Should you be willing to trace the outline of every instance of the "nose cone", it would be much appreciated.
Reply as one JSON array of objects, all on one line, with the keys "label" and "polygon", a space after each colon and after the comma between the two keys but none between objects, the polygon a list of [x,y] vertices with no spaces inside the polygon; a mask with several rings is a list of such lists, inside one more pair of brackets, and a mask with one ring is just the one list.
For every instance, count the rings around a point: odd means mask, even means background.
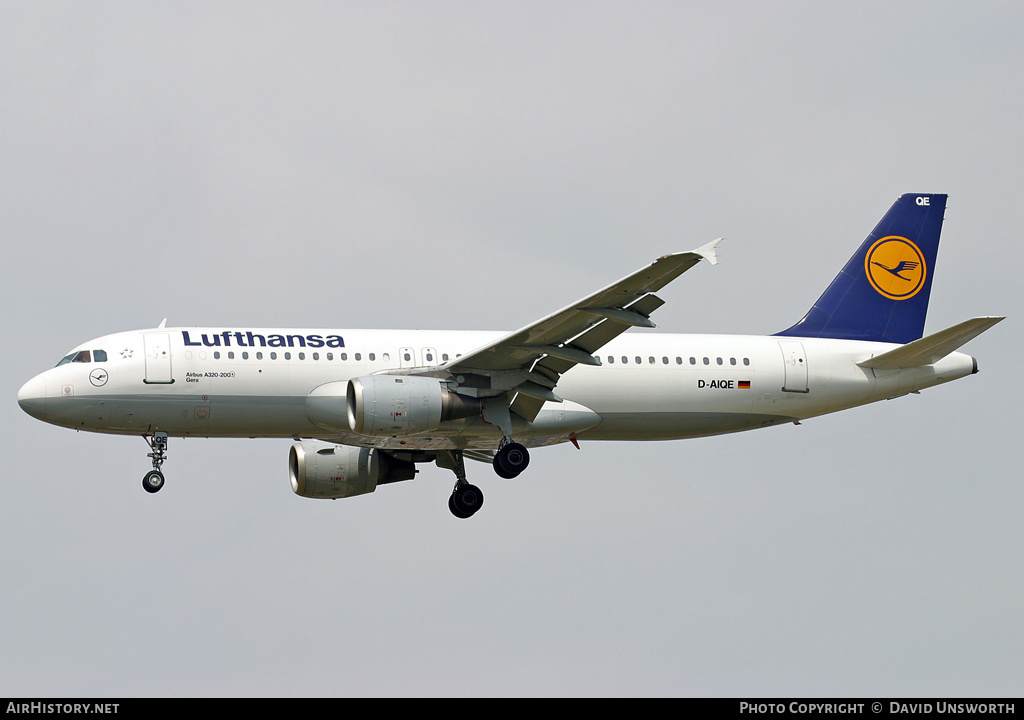
[{"label": "nose cone", "polygon": [[41,420],[45,420],[45,414],[47,398],[46,389],[46,380],[42,375],[38,375],[27,382],[21,387],[18,393],[18,403],[25,412],[34,417]]}]

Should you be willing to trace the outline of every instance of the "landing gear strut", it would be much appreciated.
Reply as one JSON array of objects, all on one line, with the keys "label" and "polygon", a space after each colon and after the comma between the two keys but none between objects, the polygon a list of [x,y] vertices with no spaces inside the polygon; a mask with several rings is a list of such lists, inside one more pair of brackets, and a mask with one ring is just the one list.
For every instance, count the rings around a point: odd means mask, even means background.
[{"label": "landing gear strut", "polygon": [[450,510],[454,516],[462,519],[469,518],[479,510],[483,503],[483,494],[479,488],[467,481],[463,454],[462,450],[447,450],[439,452],[436,461],[439,466],[453,470],[457,479],[448,503]]},{"label": "landing gear strut", "polygon": [[513,426],[507,397],[485,399],[482,414],[484,421],[497,427],[502,433],[502,438],[492,462],[496,474],[505,479],[511,479],[516,477],[525,470],[529,463],[529,453],[526,447],[512,439]]},{"label": "landing gear strut", "polygon": [[144,476],[142,483],[145,490],[150,493],[157,493],[164,485],[164,477],[160,469],[166,459],[168,440],[167,432],[158,431],[153,434],[152,439],[147,436],[143,436],[152,451],[148,456],[152,459],[153,469]]}]

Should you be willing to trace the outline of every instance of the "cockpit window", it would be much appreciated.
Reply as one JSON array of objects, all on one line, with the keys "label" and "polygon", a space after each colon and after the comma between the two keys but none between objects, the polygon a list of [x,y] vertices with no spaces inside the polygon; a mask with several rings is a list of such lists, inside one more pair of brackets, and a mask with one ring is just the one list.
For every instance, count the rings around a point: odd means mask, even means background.
[{"label": "cockpit window", "polygon": [[95,362],[107,362],[107,353],[103,350],[93,350],[93,358]]},{"label": "cockpit window", "polygon": [[[89,350],[80,351],[74,352],[66,356],[59,362],[57,366],[63,365],[67,363],[74,362],[87,363],[91,362],[91,354]],[[102,353],[105,359],[105,351],[97,351],[97,353]],[[96,360],[100,360],[98,356]]]}]

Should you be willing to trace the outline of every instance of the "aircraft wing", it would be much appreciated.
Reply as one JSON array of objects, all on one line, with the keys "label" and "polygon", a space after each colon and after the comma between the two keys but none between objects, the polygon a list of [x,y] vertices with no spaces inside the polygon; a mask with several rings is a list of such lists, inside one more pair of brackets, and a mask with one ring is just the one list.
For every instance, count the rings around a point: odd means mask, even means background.
[{"label": "aircraft wing", "polygon": [[654,327],[648,316],[665,302],[653,294],[703,259],[717,265],[715,250],[720,238],[692,251],[663,256],[651,264],[563,309],[445,364],[442,369],[455,375],[471,376],[458,392],[476,391],[479,396],[495,396],[506,392],[517,394],[510,410],[529,421],[534,419],[545,401],[562,401],[553,391],[561,375],[578,364],[601,365],[592,354],[630,327]]}]

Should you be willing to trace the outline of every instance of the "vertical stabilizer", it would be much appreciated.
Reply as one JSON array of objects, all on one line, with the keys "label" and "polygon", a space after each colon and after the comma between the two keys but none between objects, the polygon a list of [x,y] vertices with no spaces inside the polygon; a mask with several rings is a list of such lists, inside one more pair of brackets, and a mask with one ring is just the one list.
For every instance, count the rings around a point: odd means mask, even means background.
[{"label": "vertical stabilizer", "polygon": [[905,344],[922,337],[932,283],[939,240],[947,198],[946,194],[905,194],[898,199],[802,320],[777,335],[786,336],[855,339]]}]

